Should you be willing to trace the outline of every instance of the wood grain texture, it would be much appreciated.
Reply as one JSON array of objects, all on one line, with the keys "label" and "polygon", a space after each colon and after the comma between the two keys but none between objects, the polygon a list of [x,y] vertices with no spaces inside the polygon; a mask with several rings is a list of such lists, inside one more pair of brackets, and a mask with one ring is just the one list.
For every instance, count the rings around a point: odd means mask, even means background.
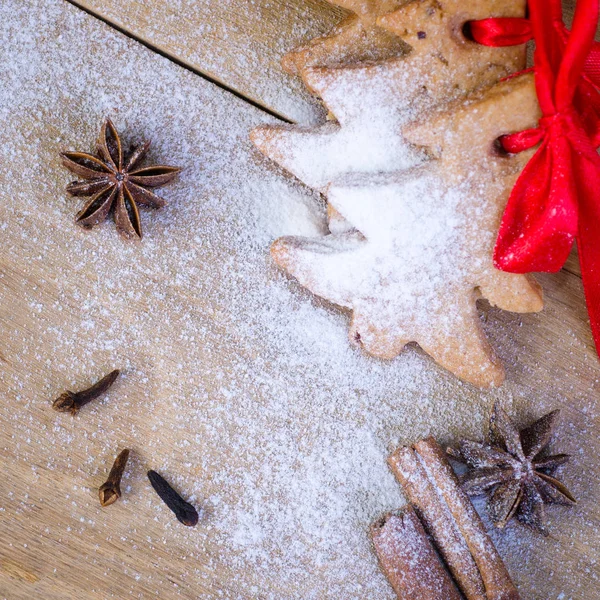
[{"label": "wood grain texture", "polygon": [[[229,0],[225,2],[180,0],[131,0],[125,3],[118,0],[69,0],[172,57],[290,120],[305,124],[320,122],[324,113],[319,103],[311,97],[298,79],[290,76],[281,69],[281,58],[285,53],[310,40],[329,31],[344,18],[347,13],[323,0],[254,0],[250,5],[243,0]],[[566,23],[572,20],[575,0],[564,0]]]},{"label": "wood grain texture", "polygon": [[[507,366],[508,382],[499,390],[483,393],[454,379],[412,348],[399,360],[385,364],[347,349],[343,363],[334,351],[347,330],[346,318],[278,274],[266,258],[271,239],[296,232],[304,214],[309,221],[316,199],[258,156],[246,139],[251,128],[274,119],[120,36],[61,0],[9,0],[0,5],[0,99],[2,164],[0,183],[0,597],[6,600],[140,598],[184,599],[327,598],[390,600],[394,596],[380,573],[368,543],[368,526],[382,513],[403,503],[384,462],[393,448],[431,434],[448,444],[461,437],[480,438],[492,403],[499,400],[522,424],[557,406],[565,409],[557,450],[574,454],[563,478],[580,502],[573,510],[550,510],[551,538],[542,539],[516,526],[492,536],[525,600],[595,599],[600,555],[599,413],[600,369],[590,335],[580,278],[569,270],[539,277],[547,294],[547,308],[540,314],[519,316],[480,305],[487,333]],[[170,206],[159,213],[142,212],[146,239],[139,245],[122,242],[110,222],[89,233],[71,223],[79,202],[65,197],[64,187],[71,177],[60,168],[58,150],[90,148],[105,114],[111,114],[126,137],[141,135],[154,141],[151,159],[185,166],[180,182],[163,190]],[[110,395],[75,418],[53,412],[50,403],[64,388],[79,389],[116,366],[125,370]],[[144,475],[148,468],[160,469],[204,514],[197,529],[182,528],[155,498]],[[133,448],[121,501],[101,510],[96,494],[119,447]],[[338,553],[306,523],[327,505],[343,499],[339,527],[352,532]],[[280,538],[255,539],[243,519],[256,519],[266,532],[284,514]],[[292,500],[302,494],[315,500],[314,514]],[[363,465],[366,487],[357,486],[353,473]],[[309,320],[317,321],[320,335],[310,339]],[[326,453],[334,441],[340,452]],[[318,493],[310,486],[320,476]]]},{"label": "wood grain texture", "polygon": [[281,56],[304,41],[325,33],[341,20],[346,13],[322,0],[261,0],[250,2],[246,0],[209,1],[167,0],[72,0],[77,4],[89,10],[184,63],[293,121],[309,124],[319,121],[324,114],[319,103],[309,94],[299,80],[286,74],[281,67]]}]

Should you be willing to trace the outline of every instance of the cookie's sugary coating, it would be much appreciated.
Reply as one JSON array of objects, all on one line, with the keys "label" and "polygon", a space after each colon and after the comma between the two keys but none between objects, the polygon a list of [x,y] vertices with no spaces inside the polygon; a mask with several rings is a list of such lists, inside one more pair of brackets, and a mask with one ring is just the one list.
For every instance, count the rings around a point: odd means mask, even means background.
[{"label": "cookie's sugary coating", "polygon": [[[304,69],[301,76],[308,88],[321,98],[338,122],[328,122],[318,128],[306,128],[295,126],[273,126],[256,129],[252,134],[253,141],[261,151],[311,187],[322,191],[332,182],[349,172],[395,172],[418,164],[423,157],[406,143],[400,129],[407,123],[480,87],[495,83],[499,79],[522,69],[525,64],[525,48],[490,48],[465,40],[458,25],[485,15],[485,5],[497,5],[496,0],[446,0],[433,3],[435,8],[429,11],[431,2],[418,0],[405,6],[389,17],[397,30],[399,19],[404,16],[407,25],[402,34],[416,46],[405,57],[374,64],[358,64],[336,68],[317,67]],[[501,15],[524,16],[524,0],[508,0]],[[424,39],[417,38],[421,25],[427,33]]]},{"label": "cookie's sugary coating", "polygon": [[285,237],[273,243],[272,258],[312,292],[352,311],[350,339],[369,353],[387,359],[397,356],[409,342],[416,342],[439,363],[463,379],[485,388],[501,384],[505,372],[485,337],[476,308],[479,296],[508,311],[527,312],[542,310],[541,290],[533,278],[499,272],[492,265],[493,245],[508,194],[529,155],[502,157],[493,148],[498,135],[535,126],[539,111],[532,80],[523,76],[489,89],[502,78],[521,69],[525,63],[525,48],[488,48],[465,38],[465,22],[490,16],[524,16],[525,0],[416,0],[378,18],[378,23],[412,46],[407,56],[379,62],[338,67],[304,68],[301,76],[308,87],[321,98],[338,122],[330,121],[318,128],[289,126],[262,127],[252,132],[252,139],[260,150],[310,186],[327,195],[331,235],[316,239]]},{"label": "cookie's sugary coating", "polygon": [[416,342],[437,362],[461,378],[483,388],[502,384],[505,372],[484,334],[476,307],[477,298],[484,297],[500,308],[516,312],[536,312],[543,307],[541,288],[531,277],[500,272],[492,265],[492,248],[507,196],[528,156],[505,157],[494,152],[494,140],[501,134],[535,125],[539,112],[532,75],[526,75],[494,86],[466,105],[461,103],[426,124],[407,131],[408,137],[419,143],[435,145],[439,158],[397,174],[348,176],[328,188],[329,202],[356,230],[317,239],[293,237],[279,238],[272,246],[273,259],[314,293],[353,311],[349,339],[373,355],[388,359],[397,356],[409,342]]}]

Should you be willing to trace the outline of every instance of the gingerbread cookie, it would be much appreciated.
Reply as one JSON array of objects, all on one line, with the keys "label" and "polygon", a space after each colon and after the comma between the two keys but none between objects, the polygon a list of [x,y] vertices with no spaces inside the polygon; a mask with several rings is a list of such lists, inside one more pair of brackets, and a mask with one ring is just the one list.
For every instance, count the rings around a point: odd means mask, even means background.
[{"label": "gingerbread cookie", "polygon": [[378,25],[377,19],[387,13],[394,10],[407,0],[327,0],[332,4],[345,8],[353,13],[336,26],[328,35],[316,39],[284,56],[282,65],[290,74],[299,75],[305,68],[315,66],[334,66],[369,61],[378,61],[405,54],[409,48],[399,38]]},{"label": "gingerbread cookie", "polygon": [[316,239],[288,237],[276,241],[271,248],[274,259],[312,292],[352,311],[350,339],[375,356],[388,359],[397,356],[407,343],[416,341],[437,362],[461,378],[482,387],[500,385],[505,373],[484,335],[475,303],[481,295],[498,307],[517,312],[530,312],[542,309],[542,291],[532,278],[498,271],[492,265],[492,251],[499,222],[510,190],[529,155],[504,156],[495,151],[495,142],[499,135],[536,126],[539,112],[532,74],[509,80],[448,108],[445,112],[405,131],[409,140],[426,146],[438,158],[399,173],[348,175],[327,187],[328,201],[357,230]]},{"label": "gingerbread cookie", "polygon": [[462,33],[462,25],[469,20],[491,16],[524,16],[525,0],[507,0],[499,10],[497,0],[415,0],[379,22],[401,34],[401,38],[411,44],[412,49],[406,57],[379,63],[336,68],[307,68],[301,73],[305,84],[320,97],[337,120],[315,128],[292,126],[269,126],[257,129],[252,134],[253,141],[264,154],[281,165],[309,186],[322,191],[332,182],[349,173],[395,172],[418,164],[425,156],[408,145],[401,132],[402,127],[440,104],[465,95],[480,86],[490,84],[505,76],[521,69],[525,63],[524,47],[490,48],[466,40]]}]

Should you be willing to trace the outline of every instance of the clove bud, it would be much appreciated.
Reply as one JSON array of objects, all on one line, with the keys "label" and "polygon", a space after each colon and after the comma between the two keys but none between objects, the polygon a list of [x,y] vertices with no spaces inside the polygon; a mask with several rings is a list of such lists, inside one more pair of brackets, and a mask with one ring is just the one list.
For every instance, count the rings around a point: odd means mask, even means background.
[{"label": "clove bud", "polygon": [[105,507],[114,503],[117,499],[121,497],[121,493],[120,484],[130,453],[129,449],[124,449],[119,454],[115,460],[110,472],[107,480],[99,489],[99,497],[101,506]]},{"label": "clove bud", "polygon": [[111,372],[89,388],[79,392],[66,391],[53,402],[53,408],[60,412],[70,412],[75,416],[81,407],[104,394],[112,385],[120,373],[118,369]]},{"label": "clove bud", "polygon": [[166,505],[172,510],[178,520],[183,524],[187,526],[195,526],[198,521],[198,513],[194,507],[183,499],[170,485],[161,475],[151,469],[147,474],[153,488]]}]

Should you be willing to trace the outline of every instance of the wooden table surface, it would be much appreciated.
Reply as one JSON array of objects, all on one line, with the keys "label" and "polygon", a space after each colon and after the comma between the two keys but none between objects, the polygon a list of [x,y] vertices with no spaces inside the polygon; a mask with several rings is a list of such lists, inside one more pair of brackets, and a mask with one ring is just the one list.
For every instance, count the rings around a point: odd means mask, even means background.
[{"label": "wooden table surface", "polygon": [[[600,599],[599,414],[600,367],[589,331],[576,253],[560,273],[540,276],[547,307],[538,315],[512,315],[481,305],[488,333],[507,365],[507,384],[487,393],[459,383],[414,350],[386,365],[347,349],[335,375],[338,355],[319,338],[343,339],[347,317],[315,299],[277,272],[268,261],[268,242],[282,234],[319,232],[323,211],[317,197],[261,158],[248,141],[248,132],[257,125],[284,120],[311,125],[325,117],[321,106],[278,65],[282,53],[332,27],[344,12],[318,0],[6,0],[0,5],[0,149],[0,469],[0,598],[11,600],[90,598],[393,598],[371,552],[366,534],[369,523],[404,501],[385,465],[385,456],[394,446],[431,433],[448,443],[462,436],[480,438],[490,406],[498,399],[523,422],[559,405],[564,411],[559,449],[575,455],[563,477],[580,501],[572,511],[552,510],[551,535],[547,540],[516,527],[491,534],[526,600]],[[61,148],[89,150],[104,115],[111,114],[127,135],[153,138],[152,159],[186,166],[178,182],[163,192],[171,202],[165,212],[142,215],[146,236],[141,245],[123,243],[109,223],[89,233],[72,226],[76,202],[63,194],[68,178],[56,155]],[[146,468],[163,469],[204,512],[199,527],[187,530],[173,521],[148,490]],[[51,411],[50,401],[65,389],[81,387],[117,365],[125,371],[111,395],[75,418]],[[97,490],[118,447],[134,449],[123,500],[104,511],[97,503]],[[352,553],[318,537],[320,507],[343,520],[340,540],[357,544]],[[307,514],[295,495],[310,497],[316,479],[327,489],[346,486],[345,495],[319,497]],[[363,490],[354,473],[364,467],[366,481],[382,481],[380,489]],[[357,439],[372,451],[365,462],[360,451],[345,461]],[[276,498],[290,515],[280,520],[268,512]],[[322,535],[335,535],[335,522]],[[295,229],[304,214],[305,231]],[[341,497],[348,505],[332,510]]]}]

